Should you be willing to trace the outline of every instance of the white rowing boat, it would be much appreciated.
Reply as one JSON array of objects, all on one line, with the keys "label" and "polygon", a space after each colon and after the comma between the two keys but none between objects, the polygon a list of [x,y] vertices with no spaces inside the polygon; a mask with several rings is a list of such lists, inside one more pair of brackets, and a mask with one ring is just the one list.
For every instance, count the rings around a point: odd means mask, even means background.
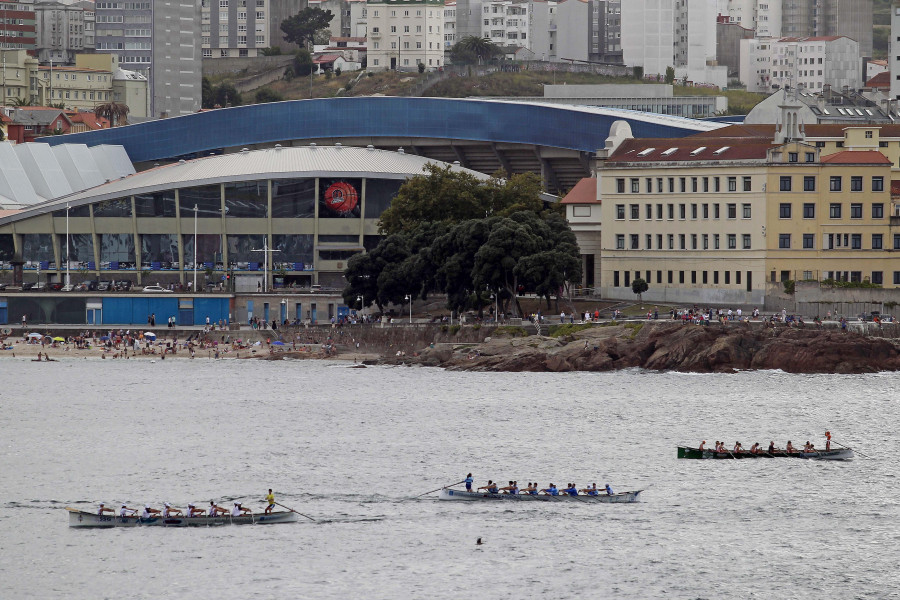
[{"label": "white rowing boat", "polygon": [[177,527],[202,527],[232,525],[291,523],[298,521],[298,513],[285,511],[274,512],[267,514],[254,514],[235,517],[227,516],[167,517],[158,516],[145,519],[139,516],[122,517],[109,514],[100,515],[67,507],[69,514],[69,526],[81,528],[104,528],[150,526]]},{"label": "white rowing boat", "polygon": [[584,494],[573,496],[560,494],[556,496],[541,494],[534,495],[526,493],[510,494],[479,492],[473,492],[444,488],[440,490],[439,500],[475,501],[487,500],[566,502],[603,503],[630,503],[638,501],[638,496],[643,490],[628,491],[608,495],[604,492],[595,496]]}]

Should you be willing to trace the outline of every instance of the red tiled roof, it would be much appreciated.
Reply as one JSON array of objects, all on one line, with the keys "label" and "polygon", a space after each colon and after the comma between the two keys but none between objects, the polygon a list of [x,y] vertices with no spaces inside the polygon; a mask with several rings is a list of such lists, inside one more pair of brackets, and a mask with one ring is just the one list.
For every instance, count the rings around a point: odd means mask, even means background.
[{"label": "red tiled roof", "polygon": [[93,113],[85,112],[71,113],[67,112],[67,115],[73,123],[83,123],[93,130],[105,128],[109,128],[110,126],[108,119],[98,117]]},{"label": "red tiled roof", "polygon": [[341,57],[339,54],[324,54],[313,59],[313,63],[317,63],[319,64],[326,63],[330,63]]},{"label": "red tiled roof", "polygon": [[12,119],[6,116],[4,113],[0,112],[0,123],[11,123]]},{"label": "red tiled roof", "polygon": [[[803,130],[807,138],[843,138],[845,129],[849,127],[859,128],[880,129],[880,138],[900,138],[900,124],[867,124],[861,123],[855,124],[837,123],[835,124],[809,124],[803,125]],[[749,141],[755,138],[773,140],[775,132],[776,124],[765,124],[745,125],[732,125],[706,132],[700,132],[683,139],[690,139],[694,140],[729,137],[738,138],[743,138]]]},{"label": "red tiled roof", "polygon": [[785,37],[778,40],[780,42],[804,42],[827,41],[833,41],[847,36],[820,36],[818,37]]},{"label": "red tiled roof", "polygon": [[819,162],[831,164],[883,164],[892,165],[892,162],[880,152],[875,150],[855,151],[847,150],[821,157]]},{"label": "red tiled roof", "polygon": [[891,180],[890,192],[892,197],[896,196],[900,196],[900,180]]},{"label": "red tiled roof", "polygon": [[762,140],[758,138],[717,138],[713,141],[692,136],[687,138],[633,139],[624,141],[610,157],[607,163],[624,162],[655,162],[726,161],[756,159],[765,159],[769,149],[776,145],[770,140]]},{"label": "red tiled roof", "polygon": [[587,178],[582,178],[566,195],[560,202],[562,204],[599,204],[600,201],[597,197],[597,179],[589,177]]},{"label": "red tiled roof", "polygon": [[367,37],[340,37],[334,36],[330,38],[330,42],[359,42],[363,43],[366,42]]},{"label": "red tiled roof", "polygon": [[886,71],[876,75],[870,79],[865,83],[865,87],[869,88],[890,89],[890,72]]}]

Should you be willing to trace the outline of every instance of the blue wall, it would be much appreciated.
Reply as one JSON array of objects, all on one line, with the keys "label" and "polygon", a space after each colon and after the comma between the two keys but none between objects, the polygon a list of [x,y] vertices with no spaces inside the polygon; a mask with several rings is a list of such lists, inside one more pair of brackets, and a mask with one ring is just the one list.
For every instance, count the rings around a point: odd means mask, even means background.
[{"label": "blue wall", "polygon": [[175,316],[180,325],[205,325],[207,315],[213,323],[221,319],[228,320],[229,308],[229,298],[194,298],[193,323],[185,323],[179,319],[179,306],[178,297],[168,297],[145,297],[103,298],[102,320],[103,324],[116,325],[129,324],[147,326],[148,315],[155,314],[157,328],[166,326],[169,317]]},{"label": "blue wall", "polygon": [[361,97],[287,101],[215,110],[110,129],[42,138],[38,140],[52,145],[71,143],[123,145],[133,162],[172,158],[251,144],[317,138],[372,137],[444,138],[474,141],[519,143],[591,152],[603,147],[614,120],[628,120],[635,137],[682,137],[706,129],[709,125],[690,119],[637,112],[606,109],[607,114],[565,106],[540,105],[491,101],[437,98]]}]

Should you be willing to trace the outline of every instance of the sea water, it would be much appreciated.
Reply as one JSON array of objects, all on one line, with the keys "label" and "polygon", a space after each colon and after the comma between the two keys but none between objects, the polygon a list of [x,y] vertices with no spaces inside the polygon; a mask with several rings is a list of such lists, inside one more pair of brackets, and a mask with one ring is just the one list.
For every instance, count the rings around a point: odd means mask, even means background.
[{"label": "sea water", "polygon": [[[523,597],[738,598],[900,598],[896,567],[900,537],[896,427],[898,375],[795,375],[771,371],[708,375],[628,371],[608,373],[464,373],[412,367],[351,368],[348,363],[183,360],[147,361],[60,360],[51,364],[5,359],[0,364],[0,598],[185,598],[519,598]],[[241,501],[259,511],[270,486],[279,502],[309,516],[296,524],[185,529],[153,528],[90,530],[69,528],[65,506],[94,511],[100,501],[131,506]],[[488,480],[610,486],[615,490],[646,489],[636,504],[442,502],[422,493],[463,479],[471,470],[479,486]],[[676,445],[723,440],[726,446],[811,441],[822,449],[824,432],[872,457],[843,462],[788,460],[702,461],[676,459]]]}]

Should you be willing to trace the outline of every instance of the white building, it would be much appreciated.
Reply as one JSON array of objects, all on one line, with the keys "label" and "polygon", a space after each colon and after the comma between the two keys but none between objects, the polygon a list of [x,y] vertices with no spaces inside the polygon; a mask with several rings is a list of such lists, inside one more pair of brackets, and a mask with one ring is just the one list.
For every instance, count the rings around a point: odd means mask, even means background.
[{"label": "white building", "polygon": [[529,0],[484,0],[481,4],[482,20],[481,37],[489,39],[493,43],[500,46],[510,45],[530,48],[530,35],[531,23],[530,18],[531,12]]},{"label": "white building", "polygon": [[426,69],[433,70],[443,66],[444,62],[444,51],[443,36],[444,4],[442,0],[368,0],[368,50],[367,69],[371,71],[393,69],[405,71],[416,71],[419,64],[424,64]]},{"label": "white building", "polygon": [[716,28],[717,6],[716,0],[684,0],[676,4],[675,13],[675,29],[674,40],[675,52],[674,59],[675,75],[677,79],[686,79],[694,83],[711,84],[723,89],[727,84],[727,68],[716,66]]},{"label": "white building", "polygon": [[643,67],[645,75],[665,75],[667,67],[674,67],[675,31],[675,4],[669,0],[630,0],[621,4],[621,20],[623,60],[626,65]]},{"label": "white building", "polygon": [[349,37],[366,37],[368,29],[367,25],[368,9],[366,0],[352,0],[349,4],[350,15],[349,26]]},{"label": "white building", "polygon": [[456,33],[456,19],[457,7],[456,0],[446,0],[444,8],[444,35],[443,33],[444,47],[447,49],[451,48],[458,41]]},{"label": "white building", "polygon": [[[890,61],[889,71],[896,75],[890,79],[890,98],[894,100],[900,99],[900,79],[896,76],[900,74],[900,52],[896,52],[898,48],[897,45],[892,43],[889,49],[895,52],[890,52],[889,51]],[[891,7],[891,40],[900,40],[900,0],[893,0]]]},{"label": "white building", "polygon": [[[745,28],[755,30],[757,37],[782,37],[782,0],[720,0],[720,5],[717,13],[729,16],[729,22],[736,23]],[[726,6],[723,11],[721,6],[723,2]]]},{"label": "white building", "polygon": [[776,40],[747,39],[741,41],[740,79],[747,87],[747,91],[768,93],[788,87],[794,87],[811,91],[820,91],[826,86],[839,90],[845,86],[858,89],[862,81],[861,65],[858,42],[842,35],[825,37],[783,38]]},{"label": "white building", "polygon": [[262,55],[261,49],[271,46],[269,27],[269,0],[255,0],[251,2],[221,2],[214,0],[201,0],[201,45],[203,58],[253,57]]},{"label": "white building", "polygon": [[80,6],[71,6],[55,1],[38,1],[34,6],[36,33],[36,39],[37,58],[41,63],[46,64],[52,61],[57,64],[74,64],[76,54],[81,53],[85,50],[84,11]]}]

